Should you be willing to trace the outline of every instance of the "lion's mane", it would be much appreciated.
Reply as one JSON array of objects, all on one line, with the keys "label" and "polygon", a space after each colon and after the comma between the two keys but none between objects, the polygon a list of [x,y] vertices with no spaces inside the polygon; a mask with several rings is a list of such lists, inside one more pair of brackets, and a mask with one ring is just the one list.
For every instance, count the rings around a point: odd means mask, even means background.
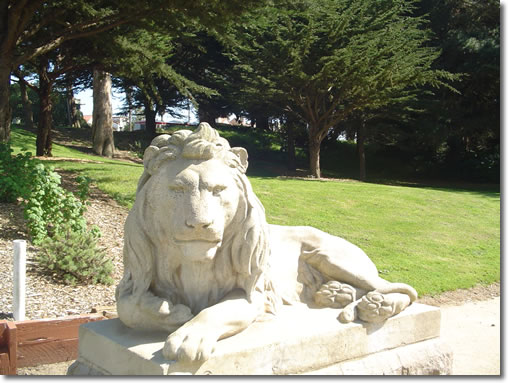
[{"label": "lion's mane", "polygon": [[[264,294],[266,312],[274,312],[280,303],[280,299],[274,290],[268,272],[270,251],[268,233],[268,225],[266,221],[264,207],[254,193],[245,174],[247,167],[247,152],[241,148],[230,148],[229,143],[207,124],[203,122],[196,131],[180,130],[171,135],[163,135],[156,137],[145,151],[144,158],[144,171],[138,183],[136,201],[125,223],[124,266],[124,275],[116,291],[117,299],[126,294],[140,297],[149,290],[152,294],[157,256],[172,257],[164,252],[158,252],[154,243],[153,234],[148,232],[146,221],[150,219],[150,209],[146,199],[150,197],[148,182],[160,169],[179,157],[196,160],[220,159],[233,170],[232,174],[240,196],[238,210],[232,223],[224,229],[223,242],[212,261],[216,281],[220,281],[221,286],[210,286],[211,296],[215,296],[207,305],[213,305],[223,297],[215,295],[224,293],[224,288],[230,291],[235,288],[242,288],[250,301],[255,292]],[[178,303],[178,292],[168,292],[174,304]],[[169,270],[171,274],[177,270]]]}]

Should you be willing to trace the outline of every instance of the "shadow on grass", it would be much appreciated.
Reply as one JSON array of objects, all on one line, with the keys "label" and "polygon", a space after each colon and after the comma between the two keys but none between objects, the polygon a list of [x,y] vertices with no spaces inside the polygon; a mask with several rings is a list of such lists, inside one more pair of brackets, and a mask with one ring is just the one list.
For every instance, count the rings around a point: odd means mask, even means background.
[{"label": "shadow on grass", "polygon": [[486,197],[496,199],[500,198],[500,184],[476,184],[464,182],[436,180],[415,180],[411,181],[407,180],[385,180],[381,179],[375,180],[376,179],[367,181],[367,183],[378,184],[390,186],[395,186],[419,188],[439,191],[480,195]]},{"label": "shadow on grass", "polygon": [[[456,181],[432,180],[414,180],[373,178],[363,182],[370,184],[416,188],[457,193],[475,194],[494,199],[500,199],[500,184],[495,184],[472,183]],[[276,178],[281,181],[292,180],[319,182],[362,182],[356,178],[346,176],[342,177],[335,173],[332,175],[324,169],[323,172],[326,175],[320,179],[310,177],[308,170],[298,170],[297,172],[281,171],[281,166],[271,166],[269,162],[263,163],[261,160],[260,163],[252,164],[247,173],[248,177],[254,177],[264,179],[271,179]]]}]

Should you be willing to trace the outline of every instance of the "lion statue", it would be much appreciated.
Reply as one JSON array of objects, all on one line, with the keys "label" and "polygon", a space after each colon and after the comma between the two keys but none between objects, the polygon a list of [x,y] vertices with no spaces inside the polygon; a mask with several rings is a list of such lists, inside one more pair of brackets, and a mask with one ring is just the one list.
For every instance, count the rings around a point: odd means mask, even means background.
[{"label": "lion statue", "polygon": [[347,241],[311,227],[289,227],[270,225],[266,222],[264,208],[254,193],[246,176],[248,157],[245,148],[231,148],[228,142],[206,123],[201,123],[196,131],[180,130],[171,135],[159,135],[144,152],[144,171],[138,183],[136,199],[125,223],[124,274],[116,290],[117,310],[120,319],[127,327],[168,331],[169,335],[162,350],[166,359],[186,362],[205,361],[212,354],[217,341],[238,333],[263,316],[275,314],[281,304],[305,304],[312,308],[328,307],[342,308],[338,320],[345,323],[358,319],[369,322],[381,322],[405,309],[417,298],[417,293],[411,286],[401,283],[391,283],[381,278],[374,264],[362,250]]}]

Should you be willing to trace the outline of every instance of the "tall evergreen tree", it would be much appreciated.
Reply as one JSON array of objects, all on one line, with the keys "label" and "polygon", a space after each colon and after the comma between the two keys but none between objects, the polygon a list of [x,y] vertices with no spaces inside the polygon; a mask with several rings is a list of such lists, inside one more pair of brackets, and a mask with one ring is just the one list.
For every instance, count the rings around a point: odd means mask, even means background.
[{"label": "tall evergreen tree", "polygon": [[429,46],[429,32],[425,18],[413,15],[414,1],[396,0],[326,0],[321,1],[301,0],[288,2],[277,8],[265,8],[250,16],[251,23],[239,23],[238,33],[240,42],[235,51],[245,70],[259,84],[257,88],[272,99],[284,102],[286,108],[308,124],[310,169],[314,177],[320,177],[320,145],[333,127],[347,119],[353,112],[368,109],[374,110],[387,107],[395,102],[401,102],[414,98],[418,89],[424,86],[447,86],[447,80],[454,78],[449,72],[431,69],[432,62],[439,56],[439,51]]},{"label": "tall evergreen tree", "polygon": [[[464,178],[474,177],[499,181],[500,150],[500,2],[495,0],[475,1],[451,0],[425,0],[420,4],[421,12],[428,14],[435,37],[434,41],[441,47],[443,53],[435,64],[436,68],[463,73],[462,81],[456,85],[460,94],[450,93],[445,90],[439,94],[439,102],[432,103],[432,113],[428,114],[422,123],[432,126],[435,131],[435,136],[441,139],[434,141],[433,156],[438,158],[438,151],[445,154],[440,156],[450,173],[458,174]],[[440,164],[433,161],[434,166]]]}]

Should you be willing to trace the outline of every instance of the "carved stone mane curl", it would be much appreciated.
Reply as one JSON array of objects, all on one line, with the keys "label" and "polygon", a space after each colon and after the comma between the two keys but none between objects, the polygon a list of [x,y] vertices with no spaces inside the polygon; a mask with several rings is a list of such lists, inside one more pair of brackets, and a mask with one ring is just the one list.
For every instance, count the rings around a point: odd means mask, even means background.
[{"label": "carved stone mane curl", "polygon": [[[250,301],[254,292],[262,293],[265,297],[267,312],[274,312],[280,301],[267,275],[262,274],[267,268],[269,253],[268,225],[266,221],[264,207],[255,195],[245,174],[247,167],[247,152],[241,148],[230,148],[229,143],[207,124],[203,122],[196,131],[180,130],[171,135],[162,135],[155,138],[144,154],[144,171],[138,184],[136,202],[126,222],[124,254],[125,274],[117,289],[117,296],[126,293],[140,295],[151,290],[156,273],[155,266],[158,257],[169,257],[163,261],[168,265],[170,274],[168,278],[172,289],[178,289],[176,264],[172,262],[168,253],[157,251],[154,244],[156,234],[147,232],[146,220],[150,218],[150,208],[146,201],[150,194],[146,189],[151,184],[147,181],[178,157],[192,160],[200,160],[219,159],[232,169],[232,174],[239,193],[239,206],[232,224],[225,228],[222,244],[213,260],[212,273],[209,289],[210,293],[208,305],[214,304],[230,291],[236,288],[242,288]],[[184,303],[179,296],[179,291],[172,291],[165,294],[174,303]],[[137,230],[126,230],[129,224]],[[158,295],[160,292],[150,291]]]}]

